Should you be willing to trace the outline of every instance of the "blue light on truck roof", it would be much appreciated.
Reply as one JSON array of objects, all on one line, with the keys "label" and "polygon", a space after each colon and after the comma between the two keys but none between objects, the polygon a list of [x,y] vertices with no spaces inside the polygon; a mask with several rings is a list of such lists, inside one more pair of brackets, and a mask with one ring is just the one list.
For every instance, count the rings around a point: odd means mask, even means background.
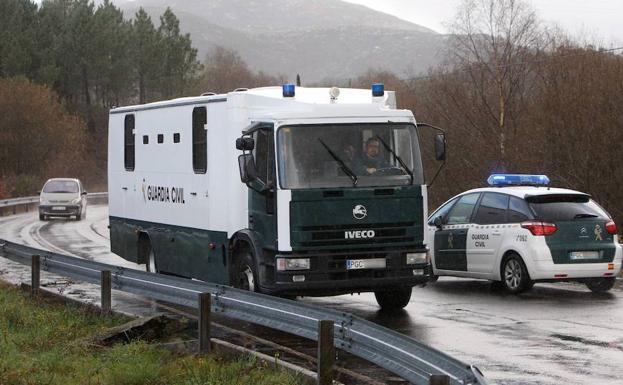
[{"label": "blue light on truck roof", "polygon": [[282,87],[283,93],[283,97],[294,97],[295,95],[295,85],[293,84],[283,84]]},{"label": "blue light on truck roof", "polygon": [[384,84],[380,83],[376,83],[372,84],[372,96],[375,97],[379,97],[384,96]]},{"label": "blue light on truck roof", "polygon": [[491,186],[501,186],[524,185],[529,185],[544,186],[549,185],[550,179],[545,175],[538,175],[516,174],[491,174],[487,180],[488,184]]}]

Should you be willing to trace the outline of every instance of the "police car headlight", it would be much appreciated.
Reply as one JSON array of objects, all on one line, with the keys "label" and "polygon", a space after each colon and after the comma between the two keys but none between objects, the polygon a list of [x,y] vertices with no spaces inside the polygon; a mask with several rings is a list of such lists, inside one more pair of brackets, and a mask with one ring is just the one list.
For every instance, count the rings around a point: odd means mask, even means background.
[{"label": "police car headlight", "polygon": [[421,264],[425,264],[427,261],[427,257],[426,253],[407,253],[406,256],[406,264],[408,265]]},{"label": "police car headlight", "polygon": [[310,268],[310,258],[277,258],[277,271],[300,270],[306,270]]}]

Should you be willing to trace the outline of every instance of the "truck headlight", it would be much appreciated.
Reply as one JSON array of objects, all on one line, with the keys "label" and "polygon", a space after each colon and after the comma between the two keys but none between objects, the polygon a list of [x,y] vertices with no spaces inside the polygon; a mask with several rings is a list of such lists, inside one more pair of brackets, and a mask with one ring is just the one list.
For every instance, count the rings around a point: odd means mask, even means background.
[{"label": "truck headlight", "polygon": [[300,270],[308,270],[310,267],[310,258],[277,258],[277,271]]},{"label": "truck headlight", "polygon": [[81,198],[76,198],[72,200],[71,203],[74,204],[79,204],[81,200]]},{"label": "truck headlight", "polygon": [[425,264],[427,261],[427,254],[425,253],[407,253],[406,256],[406,264],[408,265],[421,264]]}]

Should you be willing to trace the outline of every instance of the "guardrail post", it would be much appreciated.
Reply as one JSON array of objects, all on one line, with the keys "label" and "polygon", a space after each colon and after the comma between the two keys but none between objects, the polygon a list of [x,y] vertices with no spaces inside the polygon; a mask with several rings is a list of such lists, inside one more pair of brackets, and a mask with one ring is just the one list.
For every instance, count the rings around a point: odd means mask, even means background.
[{"label": "guardrail post", "polygon": [[450,377],[446,375],[431,375],[429,381],[429,385],[450,385]]},{"label": "guardrail post", "polygon": [[332,385],[334,376],[335,353],[334,342],[334,322],[331,320],[320,320],[318,326],[318,355],[317,360],[318,364],[317,373],[317,385]]},{"label": "guardrail post", "polygon": [[210,333],[211,313],[211,293],[200,293],[199,296],[199,353],[202,354],[210,353],[211,349]]},{"label": "guardrail post", "polygon": [[31,260],[31,294],[34,295],[38,293],[40,285],[40,255],[32,255]]},{"label": "guardrail post", "polygon": [[106,270],[101,271],[101,310],[103,314],[109,314],[112,310],[112,304],[111,283],[112,279],[111,272],[112,271]]}]

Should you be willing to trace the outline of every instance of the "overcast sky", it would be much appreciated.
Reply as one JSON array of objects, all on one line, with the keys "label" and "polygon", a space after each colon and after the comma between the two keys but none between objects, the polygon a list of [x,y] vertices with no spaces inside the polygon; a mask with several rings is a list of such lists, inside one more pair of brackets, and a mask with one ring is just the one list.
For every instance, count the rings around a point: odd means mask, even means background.
[{"label": "overcast sky", "polygon": [[[574,36],[585,42],[591,42],[606,46],[615,45],[623,45],[623,0],[529,0],[536,10],[540,18],[547,23],[555,23]],[[443,24],[453,18],[459,0],[342,0],[352,3],[361,4],[380,11],[391,14],[442,33],[447,32]]]}]

